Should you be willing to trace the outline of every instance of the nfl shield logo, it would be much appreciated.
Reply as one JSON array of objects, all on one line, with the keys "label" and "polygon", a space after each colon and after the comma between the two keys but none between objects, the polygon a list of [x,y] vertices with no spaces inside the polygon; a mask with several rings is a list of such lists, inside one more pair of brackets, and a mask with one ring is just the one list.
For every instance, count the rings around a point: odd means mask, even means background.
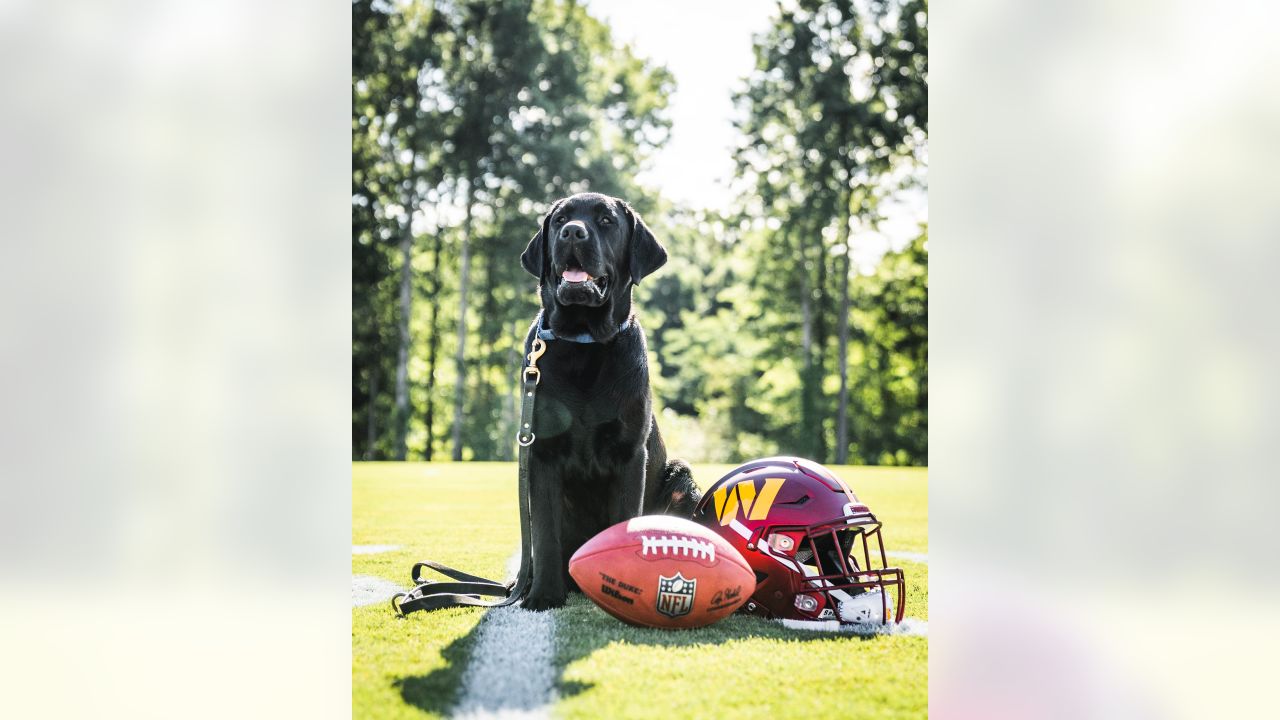
[{"label": "nfl shield logo", "polygon": [[692,608],[696,590],[696,579],[686,579],[679,571],[674,577],[659,576],[659,591],[657,595],[656,609],[664,615],[674,618],[688,614]]}]

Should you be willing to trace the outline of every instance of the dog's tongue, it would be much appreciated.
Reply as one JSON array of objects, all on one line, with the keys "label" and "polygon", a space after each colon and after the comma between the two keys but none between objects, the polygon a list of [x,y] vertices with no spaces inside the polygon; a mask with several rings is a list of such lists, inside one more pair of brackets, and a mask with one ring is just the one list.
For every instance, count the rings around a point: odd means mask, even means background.
[{"label": "dog's tongue", "polygon": [[588,280],[589,276],[585,271],[578,269],[580,270],[565,270],[562,275],[563,279],[570,282],[583,282]]}]

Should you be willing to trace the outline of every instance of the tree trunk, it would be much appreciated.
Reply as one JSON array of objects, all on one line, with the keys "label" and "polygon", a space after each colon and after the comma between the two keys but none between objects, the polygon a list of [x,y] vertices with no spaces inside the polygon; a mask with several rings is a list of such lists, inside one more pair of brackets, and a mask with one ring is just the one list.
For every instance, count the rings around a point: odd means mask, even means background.
[{"label": "tree trunk", "polygon": [[838,352],[839,394],[837,416],[835,464],[846,464],[848,459],[848,349],[850,330],[849,324],[850,306],[850,222],[852,218],[848,208],[851,198],[845,202],[846,213],[842,220],[839,243],[845,248],[839,256],[838,269],[840,273],[840,312],[838,320]]},{"label": "tree trunk", "polygon": [[821,239],[821,232],[816,232],[815,280],[813,285],[818,294],[812,299],[814,303],[813,321],[813,345],[811,375],[807,390],[813,410],[812,445],[812,457],[827,461],[826,450],[826,435],[823,415],[826,411],[822,386],[825,374],[825,360],[824,355],[828,336],[827,323],[827,296],[825,283],[827,278],[827,250]]},{"label": "tree trunk", "polygon": [[461,256],[459,286],[459,319],[457,335],[458,340],[455,361],[457,371],[452,432],[452,459],[459,462],[462,458],[463,443],[462,439],[466,377],[465,352],[467,324],[467,298],[470,268],[470,243],[472,228],[472,185],[469,181],[464,196],[465,214],[461,244]]},{"label": "tree trunk", "polygon": [[[797,439],[797,447],[806,454],[812,456],[814,448],[809,446],[820,427],[814,395],[813,318],[812,298],[813,288],[809,278],[805,277],[800,284],[802,317],[801,338],[802,360],[801,387],[800,397],[801,407],[800,435]],[[801,272],[805,272],[804,262],[810,254],[804,240],[800,239]]]},{"label": "tree trunk", "polygon": [[481,246],[476,257],[484,259],[480,287],[476,289],[479,294],[477,305],[480,313],[478,317],[479,326],[477,335],[479,357],[475,362],[479,370],[473,395],[477,401],[473,404],[473,416],[481,417],[480,421],[485,428],[484,448],[475,448],[477,459],[494,460],[496,451],[491,434],[493,430],[493,411],[495,403],[494,392],[489,380],[492,349],[497,335],[492,322],[499,314],[495,306],[493,289],[496,284],[492,252]]},{"label": "tree trunk", "polygon": [[[520,397],[521,387],[520,383],[512,379],[507,381],[510,391],[507,395],[506,404],[506,431],[504,435],[505,441],[500,443],[501,458],[506,461],[516,460],[513,456],[514,447],[510,439],[515,437],[518,431],[520,412],[520,404],[523,398]],[[509,355],[508,366],[513,373],[507,376],[514,379],[514,371],[522,366],[522,354],[523,346],[518,341],[512,345]],[[513,338],[520,338],[522,330],[520,322],[516,321],[513,325],[511,330]]]},{"label": "tree trunk", "polygon": [[433,239],[430,275],[431,283],[428,320],[427,325],[428,338],[427,347],[427,386],[425,416],[426,436],[424,447],[424,460],[429,461],[433,460],[435,411],[434,394],[434,384],[437,362],[437,350],[439,342],[438,320],[441,286],[440,272],[443,232],[437,227]]},{"label": "tree trunk", "polygon": [[850,304],[849,285],[850,261],[847,253],[841,255],[838,265],[841,273],[841,307],[838,332],[839,342],[838,362],[839,366],[839,393],[836,435],[836,464],[846,464],[848,459],[848,357]]},{"label": "tree trunk", "polygon": [[802,319],[802,354],[806,369],[811,363],[812,341],[812,327],[811,292],[806,283],[802,289],[801,301]]},{"label": "tree trunk", "polygon": [[409,360],[410,338],[410,317],[412,309],[412,252],[413,248],[412,225],[412,207],[405,209],[410,214],[406,219],[400,246],[402,261],[399,292],[399,342],[395,381],[394,438],[394,459],[402,461],[406,459],[406,440],[409,412],[407,368]]},{"label": "tree trunk", "polygon": [[370,369],[369,390],[369,396],[367,404],[366,433],[366,447],[362,458],[367,461],[375,459],[374,454],[374,448],[376,440],[376,400],[378,392],[378,362],[376,361]]}]

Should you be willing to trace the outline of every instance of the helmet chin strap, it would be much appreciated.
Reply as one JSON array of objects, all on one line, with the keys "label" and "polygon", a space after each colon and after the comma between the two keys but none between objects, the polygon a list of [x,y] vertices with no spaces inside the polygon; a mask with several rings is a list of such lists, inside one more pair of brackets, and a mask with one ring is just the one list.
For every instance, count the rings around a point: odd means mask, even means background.
[{"label": "helmet chin strap", "polygon": [[889,602],[889,593],[881,587],[855,596],[851,596],[843,590],[829,590],[828,594],[835,597],[837,601],[836,615],[844,622],[887,624],[893,623],[892,610],[893,603]]},{"label": "helmet chin strap", "polygon": [[[891,618],[890,603],[883,598],[889,593],[882,586],[873,590],[868,590],[855,596],[851,595],[844,589],[833,588],[833,583],[828,580],[818,580],[828,597],[835,601],[836,606],[834,610],[841,622],[890,624]],[[806,577],[818,576],[817,570],[802,563],[800,569]],[[849,615],[865,614],[866,619],[845,617]],[[880,599],[878,603],[871,603],[871,596]],[[880,619],[875,619],[878,614]]]}]

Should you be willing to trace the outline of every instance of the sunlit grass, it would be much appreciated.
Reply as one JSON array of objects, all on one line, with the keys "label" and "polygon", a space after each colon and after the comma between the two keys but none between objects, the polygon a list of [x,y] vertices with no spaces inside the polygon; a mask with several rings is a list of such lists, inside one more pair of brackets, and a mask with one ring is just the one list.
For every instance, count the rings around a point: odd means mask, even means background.
[{"label": "sunlit grass", "polygon": [[[581,596],[572,596],[569,606],[556,612],[557,662],[562,669],[554,715],[577,718],[618,717],[823,717],[836,713],[852,717],[918,717],[927,714],[927,638],[899,636],[857,637],[789,630],[770,622],[738,615],[699,631],[670,632],[632,628],[609,617]],[[487,577],[501,578],[520,538],[516,517],[516,466],[509,463],[358,463],[353,466],[353,544],[400,546],[398,551],[352,557],[353,574],[376,575],[407,586],[413,561],[430,558]],[[478,609],[455,609],[397,619],[385,603],[353,609],[353,717],[446,717],[470,654],[471,633],[484,613]],[[833,467],[885,523],[885,537],[890,549],[927,553],[927,472],[922,469]],[[927,565],[899,560],[908,577],[908,617],[928,619]],[[705,488],[733,466],[694,466],[697,482]]]}]

